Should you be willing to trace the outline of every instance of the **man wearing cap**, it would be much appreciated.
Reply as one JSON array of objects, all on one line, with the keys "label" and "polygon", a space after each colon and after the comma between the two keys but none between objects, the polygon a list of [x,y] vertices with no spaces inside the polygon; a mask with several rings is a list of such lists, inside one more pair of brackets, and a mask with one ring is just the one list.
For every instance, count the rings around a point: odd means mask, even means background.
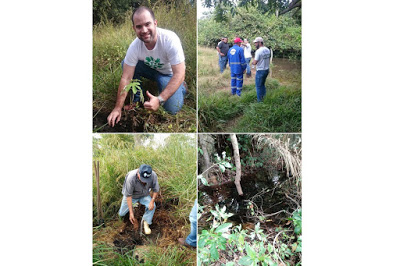
[{"label": "man wearing cap", "polygon": [[257,102],[261,102],[263,98],[266,94],[266,91],[265,82],[269,72],[270,56],[270,50],[266,47],[265,47],[263,43],[263,39],[260,37],[258,37],[253,41],[255,45],[257,50],[256,49],[255,57],[252,63],[254,65],[256,65],[256,75],[255,80],[257,96]]},{"label": "man wearing cap", "polygon": [[234,39],[234,46],[229,49],[228,54],[229,64],[231,71],[231,91],[232,95],[238,94],[236,95],[241,96],[241,92],[243,84],[243,73],[246,68],[246,63],[243,50],[240,46],[242,42],[242,40],[238,37]]},{"label": "man wearing cap", "polygon": [[221,74],[226,68],[228,58],[227,54],[229,49],[228,40],[228,38],[227,37],[223,37],[221,42],[218,44],[217,49],[220,56],[219,60],[220,72]]},{"label": "man wearing cap", "polygon": [[[122,64],[123,71],[119,85],[118,90],[116,103],[114,108],[107,118],[108,124],[112,127],[120,121],[122,108],[129,111],[133,106],[124,106],[125,99],[128,95],[124,88],[134,79],[139,79],[143,77],[157,82],[158,88],[159,96],[154,96],[147,90],[148,101],[144,102],[144,108],[153,111],[157,111],[161,105],[166,111],[174,115],[182,108],[187,89],[187,85],[184,81],[185,75],[185,58],[182,46],[179,38],[175,32],[157,27],[157,21],[152,10],[144,5],[135,10],[132,16],[133,28],[137,37],[131,44],[128,49]],[[132,100],[135,105],[140,99],[140,91],[137,91]]]},{"label": "man wearing cap", "polygon": [[[122,190],[123,198],[119,212],[119,216],[124,217],[129,211],[129,220],[125,217],[124,222],[125,222],[120,232],[121,233],[124,231],[128,223],[128,220],[134,225],[134,229],[137,230],[139,226],[138,220],[134,217],[133,206],[137,201],[142,205],[146,206],[145,212],[142,218],[145,234],[150,234],[151,230],[148,226],[152,224],[152,219],[156,208],[155,201],[159,191],[158,179],[156,174],[149,165],[142,164],[139,169],[132,170],[126,175]],[[153,190],[153,197],[150,196],[150,190]]]}]

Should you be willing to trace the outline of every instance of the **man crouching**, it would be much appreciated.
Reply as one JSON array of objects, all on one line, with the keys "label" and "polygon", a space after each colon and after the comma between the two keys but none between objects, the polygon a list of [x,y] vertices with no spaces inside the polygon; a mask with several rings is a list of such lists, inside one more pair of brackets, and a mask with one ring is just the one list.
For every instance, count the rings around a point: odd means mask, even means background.
[{"label": "man crouching", "polygon": [[[142,164],[139,169],[132,170],[126,175],[122,191],[123,197],[119,212],[119,216],[124,217],[129,212],[129,221],[133,224],[134,230],[138,230],[139,226],[138,220],[135,218],[132,205],[138,202],[146,207],[145,212],[142,218],[144,230],[145,234],[151,234],[151,230],[148,226],[152,224],[152,219],[156,208],[155,201],[159,191],[159,186],[157,176],[150,166],[145,164]],[[124,224],[120,231],[121,234],[125,229],[128,223],[127,219],[125,219]],[[153,197],[150,196],[150,188],[153,192]]]}]

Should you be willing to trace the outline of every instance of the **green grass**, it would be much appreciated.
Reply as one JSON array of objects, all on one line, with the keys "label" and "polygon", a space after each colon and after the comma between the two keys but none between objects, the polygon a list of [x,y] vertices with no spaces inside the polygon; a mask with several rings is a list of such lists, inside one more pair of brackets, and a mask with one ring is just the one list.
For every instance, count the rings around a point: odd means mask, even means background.
[{"label": "green grass", "polygon": [[[93,265],[113,265],[118,266],[139,265],[150,266],[157,265],[161,266],[180,265],[195,265],[195,251],[189,250],[185,248],[174,246],[167,247],[162,249],[154,245],[148,246],[148,252],[143,254],[138,260],[133,256],[134,250],[127,251],[124,255],[122,255],[114,250],[114,248],[104,243],[97,243],[93,249]],[[144,259],[144,264],[139,262]],[[188,254],[189,255],[191,259],[188,258]]]},{"label": "green grass", "polygon": [[[166,140],[167,144],[163,147],[156,149],[140,145],[134,136],[125,134],[103,134],[101,140],[94,140],[93,148],[94,155],[93,160],[100,161],[100,189],[103,213],[106,221],[112,220],[118,218],[118,210],[120,206],[122,198],[121,191],[126,174],[130,171],[136,169],[142,164],[149,164],[157,174],[163,198],[179,198],[179,203],[171,213],[178,219],[187,219],[197,195],[196,182],[196,155],[195,140],[184,135],[172,135]],[[93,172],[93,218],[97,217],[96,197],[97,193],[95,177]]]},{"label": "green grass", "polygon": [[[209,48],[199,47],[199,99],[198,103],[199,113],[199,132],[301,132],[301,75],[295,72],[285,73],[278,68],[276,69],[275,75],[279,80],[268,77],[266,81],[267,94],[262,102],[257,102],[256,89],[255,90],[254,78],[250,80],[245,79],[241,97],[233,96],[230,95],[230,74],[229,67],[221,76],[218,69],[218,58],[214,50]],[[279,69],[279,75],[276,71]]]},{"label": "green grass", "polygon": [[[167,202],[171,199],[179,199],[177,205],[170,206],[168,210],[172,223],[179,224],[179,230],[184,234],[190,233],[190,223],[188,217],[197,196],[196,179],[197,159],[195,138],[182,134],[172,134],[165,141],[165,145],[155,149],[150,146],[144,146],[143,143],[153,139],[154,135],[148,134],[102,134],[100,139],[93,138],[93,161],[99,161],[100,171],[100,188],[102,208],[106,227],[93,227],[93,265],[136,265],[140,263],[132,257],[134,250],[127,250],[124,255],[119,254],[110,243],[114,238],[118,224],[118,211],[121,204],[122,196],[121,192],[125,177],[128,172],[137,168],[144,163],[149,164],[157,174],[163,202]],[[140,258],[145,260],[144,265],[195,265],[195,251],[190,251],[175,242],[168,246],[159,247],[154,243],[147,244],[144,248],[149,251],[144,253]],[[93,172],[93,225],[97,220],[97,188],[95,175]],[[144,246],[138,246],[139,250]]]},{"label": "green grass", "polygon": [[[165,4],[157,4],[153,9],[159,27],[168,29],[174,31],[180,38],[184,50],[185,56],[186,69],[185,80],[188,85],[188,94],[185,100],[185,104],[179,114],[175,116],[167,113],[161,108],[156,112],[152,113],[155,118],[153,116],[152,122],[144,128],[145,132],[196,132],[196,97],[197,99],[196,87],[196,8],[189,4],[182,3],[172,8]],[[132,27],[132,23],[130,17],[132,12],[127,12],[124,22],[118,25],[108,22],[98,24],[93,27],[93,109],[109,114],[114,107],[120,78],[122,74],[121,63],[131,42],[135,39],[135,33]],[[158,89],[154,82],[145,81],[142,85],[145,90],[149,90],[154,94],[158,95]],[[146,112],[140,112],[140,119],[143,121],[149,121],[150,114]]]}]

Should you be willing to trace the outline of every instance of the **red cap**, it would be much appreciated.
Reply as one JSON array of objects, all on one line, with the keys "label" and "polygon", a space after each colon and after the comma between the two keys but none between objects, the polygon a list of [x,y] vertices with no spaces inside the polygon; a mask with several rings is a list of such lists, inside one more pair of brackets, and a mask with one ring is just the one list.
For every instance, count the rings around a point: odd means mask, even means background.
[{"label": "red cap", "polygon": [[234,43],[238,43],[243,42],[239,37],[234,39]]}]

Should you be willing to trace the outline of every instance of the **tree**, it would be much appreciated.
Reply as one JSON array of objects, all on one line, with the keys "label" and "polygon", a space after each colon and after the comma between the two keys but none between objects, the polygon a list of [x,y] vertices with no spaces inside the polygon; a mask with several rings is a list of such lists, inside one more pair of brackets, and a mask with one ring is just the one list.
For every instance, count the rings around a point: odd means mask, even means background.
[{"label": "tree", "polygon": [[235,183],[237,191],[240,196],[244,194],[243,193],[240,182],[241,178],[241,166],[239,150],[238,142],[236,136],[236,134],[230,134],[230,136],[233,148],[234,154],[235,163],[236,169],[236,174],[234,183]]},{"label": "tree", "polygon": [[293,1],[287,0],[240,0],[236,6],[233,0],[204,0],[204,7],[215,7],[216,15],[216,20],[225,18],[227,14],[224,14],[228,8],[232,14],[234,16],[236,12],[236,7],[241,7],[243,6],[247,8],[249,5],[253,6],[257,6],[257,10],[258,9],[264,13],[269,13],[276,14],[276,16],[282,15],[287,13],[292,10],[297,9],[295,12],[296,14],[301,8],[301,0],[291,0]]}]

